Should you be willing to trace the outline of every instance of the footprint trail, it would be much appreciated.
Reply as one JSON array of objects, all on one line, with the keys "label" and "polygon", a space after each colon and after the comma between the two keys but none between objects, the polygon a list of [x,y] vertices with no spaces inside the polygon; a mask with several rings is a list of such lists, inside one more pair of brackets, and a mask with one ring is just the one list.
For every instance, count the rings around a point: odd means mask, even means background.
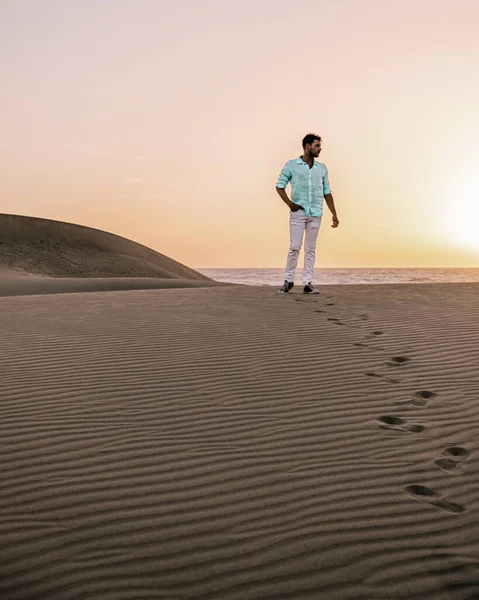
[{"label": "footprint trail", "polygon": [[432,505],[444,511],[457,514],[465,512],[465,508],[458,504],[448,501],[431,489],[425,486],[419,485],[408,485],[403,489],[416,500],[427,502]]}]

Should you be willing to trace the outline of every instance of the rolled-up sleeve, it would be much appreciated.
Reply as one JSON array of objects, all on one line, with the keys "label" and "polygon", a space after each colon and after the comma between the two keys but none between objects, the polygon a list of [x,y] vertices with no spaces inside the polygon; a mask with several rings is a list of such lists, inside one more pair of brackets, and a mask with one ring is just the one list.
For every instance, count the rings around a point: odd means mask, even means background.
[{"label": "rolled-up sleeve", "polygon": [[283,168],[279,176],[278,180],[275,187],[284,189],[290,181],[292,177],[291,169],[290,168],[289,163],[286,163]]},{"label": "rolled-up sleeve", "polygon": [[329,180],[327,167],[325,167],[325,171],[323,177],[323,195],[330,194],[331,190]]}]

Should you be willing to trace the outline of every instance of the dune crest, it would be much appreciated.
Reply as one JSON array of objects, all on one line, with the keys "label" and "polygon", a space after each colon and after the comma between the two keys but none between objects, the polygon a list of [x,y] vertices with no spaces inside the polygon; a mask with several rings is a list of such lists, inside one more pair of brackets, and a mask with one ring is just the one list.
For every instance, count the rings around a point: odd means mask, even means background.
[{"label": "dune crest", "polygon": [[41,218],[7,214],[0,214],[0,271],[56,277],[77,277],[81,278],[102,277],[140,277],[210,281],[208,277],[164,255],[138,243],[114,234],[81,225]]}]

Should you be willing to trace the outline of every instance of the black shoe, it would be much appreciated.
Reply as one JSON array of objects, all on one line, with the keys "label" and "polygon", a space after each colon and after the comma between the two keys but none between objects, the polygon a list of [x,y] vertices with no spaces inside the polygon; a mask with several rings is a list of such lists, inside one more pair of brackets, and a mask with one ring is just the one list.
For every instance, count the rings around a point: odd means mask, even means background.
[{"label": "black shoe", "polygon": [[303,293],[308,294],[319,294],[320,292],[316,289],[314,287],[311,282],[307,284],[306,284],[303,289]]},{"label": "black shoe", "polygon": [[294,286],[294,282],[289,282],[285,280],[283,285],[279,291],[278,293],[280,293],[285,294],[290,292],[290,291]]}]

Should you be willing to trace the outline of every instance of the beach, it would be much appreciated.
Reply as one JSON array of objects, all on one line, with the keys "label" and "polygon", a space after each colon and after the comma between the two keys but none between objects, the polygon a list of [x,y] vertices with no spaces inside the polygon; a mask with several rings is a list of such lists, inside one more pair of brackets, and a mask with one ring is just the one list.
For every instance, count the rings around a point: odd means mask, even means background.
[{"label": "beach", "polygon": [[54,294],[47,278],[34,294],[18,288],[0,298],[1,363],[0,414],[2,468],[0,489],[1,559],[0,597],[5,600],[110,600],[148,598],[171,600],[392,599],[465,600],[479,597],[479,486],[477,450],[479,427],[479,284],[350,285],[322,286],[320,296],[305,296],[297,289],[283,297],[269,287],[216,286],[207,281],[197,287],[146,289],[115,290],[83,282],[83,292],[66,284]]}]

